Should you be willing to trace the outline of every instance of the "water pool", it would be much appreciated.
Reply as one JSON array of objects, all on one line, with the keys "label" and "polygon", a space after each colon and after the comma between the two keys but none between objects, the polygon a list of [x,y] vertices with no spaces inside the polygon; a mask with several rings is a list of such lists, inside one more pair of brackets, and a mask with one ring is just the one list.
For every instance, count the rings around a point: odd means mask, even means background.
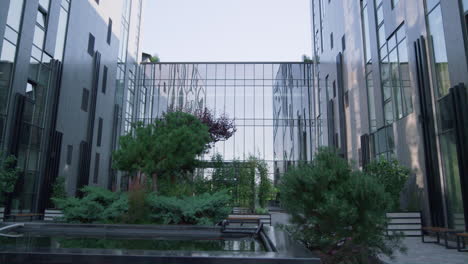
[{"label": "water pool", "polygon": [[28,234],[23,234],[23,237],[15,238],[0,238],[0,251],[13,248],[26,250],[43,249],[107,249],[120,250],[171,251],[219,251],[228,252],[232,251],[245,252],[264,252],[265,248],[260,241],[252,237],[233,238],[225,237],[218,237],[199,239],[190,238],[185,240],[181,240],[163,237],[150,239],[143,239],[136,237],[127,237],[73,236],[51,236]]},{"label": "water pool", "polygon": [[42,223],[28,223],[21,227],[10,231],[10,235],[21,235],[21,237],[0,237],[0,263],[16,264],[23,263],[64,263],[71,264],[76,263],[99,264],[107,263],[118,264],[149,264],[239,264],[301,264],[320,263],[320,259],[309,256],[296,256],[287,252],[273,252],[270,239],[262,231],[258,234],[240,231],[227,233],[222,231],[221,227],[185,226],[105,225],[67,224],[52,224]]}]

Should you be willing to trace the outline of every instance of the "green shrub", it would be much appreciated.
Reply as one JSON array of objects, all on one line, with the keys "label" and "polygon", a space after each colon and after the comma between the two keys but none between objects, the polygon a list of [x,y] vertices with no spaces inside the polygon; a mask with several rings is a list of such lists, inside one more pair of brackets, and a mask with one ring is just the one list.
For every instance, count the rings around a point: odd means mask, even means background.
[{"label": "green shrub", "polygon": [[256,208],[255,211],[256,214],[268,214],[269,212],[270,211],[266,208]]},{"label": "green shrub", "polygon": [[110,191],[99,187],[87,186],[81,190],[83,193],[83,198],[72,197],[63,199],[57,198],[53,198],[54,203],[58,205],[63,211],[65,221],[73,223],[105,223],[120,222],[122,221],[122,217],[128,210],[128,200],[127,195]]},{"label": "green shrub", "polygon": [[259,205],[262,209],[263,208],[267,207],[267,202],[270,198],[272,193],[273,193],[273,185],[271,180],[269,179],[268,174],[268,166],[265,161],[258,160],[257,163],[257,167],[259,174],[258,195],[258,199]]},{"label": "green shrub", "polygon": [[296,239],[302,240],[308,248],[318,250],[323,256],[323,263],[367,263],[368,257],[383,254],[391,256],[396,249],[402,249],[399,236],[385,236],[387,220],[385,213],[393,204],[391,196],[385,189],[383,185],[370,175],[359,171],[353,171],[347,162],[330,150],[321,149],[312,164],[302,165],[292,169],[283,176],[280,187],[282,205],[291,215],[291,225],[287,227]]},{"label": "green shrub", "polygon": [[154,194],[149,195],[148,200],[152,213],[151,217],[154,222],[162,224],[185,224],[208,225],[214,224],[226,218],[232,209],[229,206],[230,200],[230,196],[224,191],[211,194],[207,193],[196,196],[187,196],[182,198],[161,196]]},{"label": "green shrub", "polygon": [[[51,196],[52,201],[59,199],[63,199],[67,198],[67,194],[65,190],[65,177],[61,176],[56,178],[54,183],[52,187],[52,198]],[[57,203],[56,205],[55,201],[54,204],[55,208],[59,208]]]},{"label": "green shrub", "polygon": [[365,169],[366,172],[375,178],[378,182],[384,186],[386,192],[391,195],[393,204],[391,206],[389,210],[400,210],[400,195],[409,177],[411,171],[407,168],[400,165],[398,161],[394,159],[389,161],[384,159],[380,159],[371,162]]},{"label": "green shrub", "polygon": [[16,165],[16,157],[12,155],[5,156],[0,152],[0,207],[2,207],[6,196],[14,191],[15,185],[17,181],[19,176],[20,170]]}]

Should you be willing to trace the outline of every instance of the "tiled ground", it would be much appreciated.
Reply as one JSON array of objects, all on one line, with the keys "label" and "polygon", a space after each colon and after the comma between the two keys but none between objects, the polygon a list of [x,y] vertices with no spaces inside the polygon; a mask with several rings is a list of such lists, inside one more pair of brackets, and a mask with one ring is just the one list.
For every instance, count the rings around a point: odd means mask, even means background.
[{"label": "tiled ground", "polygon": [[406,238],[404,241],[408,249],[408,253],[406,255],[400,254],[396,254],[396,259],[392,260],[385,258],[381,258],[385,263],[392,264],[468,264],[468,252],[459,252],[455,249],[447,249],[441,245],[422,243],[420,238]]}]

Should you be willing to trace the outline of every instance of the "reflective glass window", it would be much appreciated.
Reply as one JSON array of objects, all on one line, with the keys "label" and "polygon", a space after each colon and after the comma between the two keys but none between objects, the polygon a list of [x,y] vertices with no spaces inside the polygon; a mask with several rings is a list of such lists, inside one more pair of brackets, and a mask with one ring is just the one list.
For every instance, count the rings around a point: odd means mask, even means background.
[{"label": "reflective glass window", "polygon": [[24,0],[11,0],[8,12],[7,20],[7,24],[14,29],[14,30],[19,31],[22,15],[23,6]]},{"label": "reflective glass window", "polygon": [[37,26],[34,33],[34,37],[33,42],[38,48],[42,49],[44,44],[45,33],[44,30],[38,27]]},{"label": "reflective glass window", "polygon": [[4,38],[8,40],[13,44],[15,45],[17,44],[18,34],[18,33],[12,30],[11,27],[7,26],[5,28]]},{"label": "reflective glass window", "polygon": [[429,40],[430,45],[434,64],[434,69],[437,81],[437,89],[439,97],[443,96],[447,94],[450,87],[449,65],[448,64],[447,54],[443,24],[440,5],[430,13],[427,17],[430,37]]},{"label": "reflective glass window", "polygon": [[50,0],[39,0],[39,2],[40,6],[46,10],[48,10],[50,2]]},{"label": "reflective glass window", "polygon": [[[426,0],[426,7],[428,12],[432,10],[440,1],[441,0]],[[467,0],[463,0],[465,1]]]},{"label": "reflective glass window", "polygon": [[3,40],[2,50],[1,53],[0,60],[3,61],[10,62],[14,62],[15,60],[16,50],[16,46],[6,40]]},{"label": "reflective glass window", "polygon": [[38,13],[37,11],[36,23],[42,27],[45,28],[46,20],[46,14],[40,11]]},{"label": "reflective glass window", "polygon": [[57,32],[57,36],[54,57],[57,59],[62,60],[64,52],[66,35],[67,27],[68,13],[62,8],[61,7],[60,12],[58,26]]}]

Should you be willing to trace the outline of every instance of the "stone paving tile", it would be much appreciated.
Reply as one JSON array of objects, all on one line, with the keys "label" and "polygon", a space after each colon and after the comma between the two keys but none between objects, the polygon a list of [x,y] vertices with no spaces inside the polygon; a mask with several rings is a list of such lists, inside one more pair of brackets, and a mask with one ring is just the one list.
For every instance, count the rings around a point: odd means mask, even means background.
[{"label": "stone paving tile", "polygon": [[398,253],[395,259],[391,260],[385,257],[380,258],[386,263],[389,264],[468,264],[468,252],[459,252],[455,249],[446,249],[443,245],[430,244],[422,243],[420,238],[406,238],[404,242],[408,249],[407,255]]}]

